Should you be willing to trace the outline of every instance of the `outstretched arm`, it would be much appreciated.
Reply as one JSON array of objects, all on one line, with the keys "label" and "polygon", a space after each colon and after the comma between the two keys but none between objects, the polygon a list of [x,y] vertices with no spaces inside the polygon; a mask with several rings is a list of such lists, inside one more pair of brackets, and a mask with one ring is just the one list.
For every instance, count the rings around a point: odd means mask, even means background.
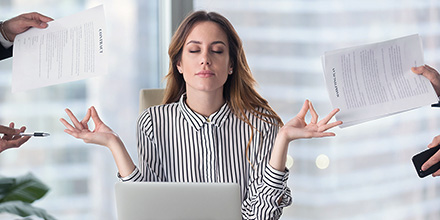
[{"label": "outstretched arm", "polygon": [[[72,125],[63,118],[59,120],[64,124],[66,128],[64,131],[74,137],[82,140],[87,143],[91,143],[100,145],[108,147],[112,153],[120,175],[123,177],[127,176],[132,173],[135,168],[135,166],[122,141],[116,133],[112,131],[112,129],[103,123],[94,107],[90,107],[87,111],[86,115],[83,120],[79,121],[72,112],[68,109],[65,110],[71,120],[73,125]],[[95,125],[95,129],[92,131],[88,128],[88,123],[91,117]]]},{"label": "outstretched arm", "polygon": [[[327,130],[339,125],[343,123],[339,121],[328,123],[339,110],[340,109],[336,109],[331,112],[324,118],[318,122],[318,115],[313,107],[312,103],[308,99],[304,103],[302,108],[298,114],[281,128],[276,138],[271,157],[269,164],[274,168],[280,171],[284,171],[289,143],[294,140],[298,139],[309,138],[335,136],[335,134],[331,132],[326,132]],[[305,117],[309,111],[312,117],[310,123],[306,124]]]}]

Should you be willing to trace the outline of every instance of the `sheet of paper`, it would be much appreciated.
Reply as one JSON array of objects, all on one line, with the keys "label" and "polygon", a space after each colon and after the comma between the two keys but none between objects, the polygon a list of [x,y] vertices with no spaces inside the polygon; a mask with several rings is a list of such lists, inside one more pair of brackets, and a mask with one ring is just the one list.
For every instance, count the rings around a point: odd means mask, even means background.
[{"label": "sheet of paper", "polygon": [[31,89],[84,79],[108,73],[107,72],[106,48],[105,45],[105,18],[103,5],[101,5],[64,18],[56,19],[48,23],[48,27],[44,29],[32,28],[25,32],[16,36],[13,49],[13,61],[12,92],[25,91]]},{"label": "sheet of paper", "polygon": [[412,35],[388,41],[332,51],[326,52],[322,58],[325,79],[327,88],[331,102],[334,108],[339,108],[340,112],[336,115],[336,119],[344,122],[340,127],[346,127],[405,111],[432,104],[439,100],[430,82],[425,77],[413,74],[410,67],[424,65],[422,45],[419,35]]}]

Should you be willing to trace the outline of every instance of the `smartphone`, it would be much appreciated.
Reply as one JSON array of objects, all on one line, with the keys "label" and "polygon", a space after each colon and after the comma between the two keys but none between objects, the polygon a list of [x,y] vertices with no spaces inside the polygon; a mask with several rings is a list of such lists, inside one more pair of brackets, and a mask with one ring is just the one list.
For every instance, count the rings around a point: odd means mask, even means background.
[{"label": "smartphone", "polygon": [[440,145],[437,146],[433,148],[430,148],[419,153],[413,156],[412,159],[414,165],[418,175],[421,178],[425,177],[435,172],[440,169],[440,162],[437,163],[432,166],[426,170],[424,171],[421,170],[422,165],[433,155],[440,149]]}]

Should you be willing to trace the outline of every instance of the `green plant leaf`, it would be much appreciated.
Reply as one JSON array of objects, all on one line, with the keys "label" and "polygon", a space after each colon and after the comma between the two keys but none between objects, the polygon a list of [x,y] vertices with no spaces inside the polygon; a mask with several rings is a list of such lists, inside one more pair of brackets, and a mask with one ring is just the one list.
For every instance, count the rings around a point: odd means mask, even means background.
[{"label": "green plant leaf", "polygon": [[10,202],[5,202],[0,204],[0,212],[5,212],[10,213],[24,217],[33,215],[37,216],[46,220],[56,220],[53,216],[49,215],[45,210],[32,206],[31,204],[20,201],[8,201]]},{"label": "green plant leaf", "polygon": [[0,178],[0,203],[8,201],[16,201],[14,200],[22,201],[27,203],[31,203],[43,197],[49,190],[49,188],[32,174],[28,172],[28,174],[15,178]]},{"label": "green plant leaf", "polygon": [[9,193],[9,189],[16,183],[15,178],[1,177],[0,175],[0,202],[2,201],[5,196]]}]

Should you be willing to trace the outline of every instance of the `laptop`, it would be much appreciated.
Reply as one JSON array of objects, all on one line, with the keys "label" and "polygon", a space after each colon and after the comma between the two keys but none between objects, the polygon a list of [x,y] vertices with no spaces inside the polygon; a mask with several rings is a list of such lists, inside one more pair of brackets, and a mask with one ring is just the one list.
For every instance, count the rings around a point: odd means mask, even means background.
[{"label": "laptop", "polygon": [[202,220],[241,220],[241,205],[239,184],[229,183],[189,183],[155,182],[117,182],[115,186],[117,212],[119,220]]}]

